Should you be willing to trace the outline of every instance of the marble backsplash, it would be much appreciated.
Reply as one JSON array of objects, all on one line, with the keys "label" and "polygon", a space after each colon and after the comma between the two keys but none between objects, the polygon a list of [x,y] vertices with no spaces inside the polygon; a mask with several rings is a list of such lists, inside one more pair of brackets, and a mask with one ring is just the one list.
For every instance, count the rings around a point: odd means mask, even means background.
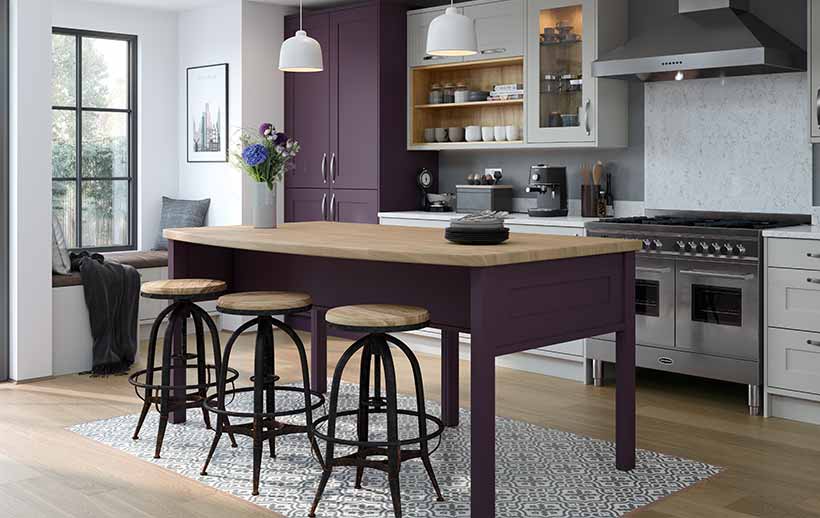
[{"label": "marble backsplash", "polygon": [[665,209],[789,213],[809,213],[812,206],[812,149],[809,139],[808,107],[806,102],[807,78],[805,72],[732,78],[648,83],[645,88],[645,203],[647,208]]}]

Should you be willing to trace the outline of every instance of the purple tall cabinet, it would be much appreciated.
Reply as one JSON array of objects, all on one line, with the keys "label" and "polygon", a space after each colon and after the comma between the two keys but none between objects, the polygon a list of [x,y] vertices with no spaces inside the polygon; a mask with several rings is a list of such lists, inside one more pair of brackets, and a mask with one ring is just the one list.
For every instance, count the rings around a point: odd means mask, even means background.
[{"label": "purple tall cabinet", "polygon": [[[308,34],[319,41],[323,49],[324,71],[319,73],[285,73],[285,130],[302,145],[295,162],[295,168],[285,178],[285,221],[306,221],[321,220],[366,223],[378,223],[378,211],[412,210],[418,208],[418,193],[415,181],[417,171],[423,166],[437,173],[437,152],[410,152],[406,150],[406,90],[407,86],[406,49],[406,7],[390,2],[377,1],[306,14],[303,24]],[[298,16],[289,16],[285,22],[286,37],[298,29]]]}]

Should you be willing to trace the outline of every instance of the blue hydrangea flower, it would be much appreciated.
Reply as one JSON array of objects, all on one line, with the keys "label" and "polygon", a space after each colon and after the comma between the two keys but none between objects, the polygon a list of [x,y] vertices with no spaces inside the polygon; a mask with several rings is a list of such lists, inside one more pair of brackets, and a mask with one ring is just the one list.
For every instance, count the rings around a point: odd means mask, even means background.
[{"label": "blue hydrangea flower", "polygon": [[249,165],[253,167],[265,162],[269,156],[268,151],[263,144],[253,144],[248,146],[243,150],[242,155],[243,160]]}]

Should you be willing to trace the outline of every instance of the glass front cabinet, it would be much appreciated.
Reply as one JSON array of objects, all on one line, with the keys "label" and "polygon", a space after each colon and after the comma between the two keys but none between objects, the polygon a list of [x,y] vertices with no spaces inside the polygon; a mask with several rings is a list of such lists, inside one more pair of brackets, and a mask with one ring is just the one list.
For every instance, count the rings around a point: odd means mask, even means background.
[{"label": "glass front cabinet", "polygon": [[591,74],[592,63],[600,54],[626,42],[628,5],[622,0],[528,0],[526,21],[527,57],[525,89],[527,104],[527,141],[533,143],[554,144],[558,147],[623,147],[627,145],[628,86],[625,81],[593,78]]}]

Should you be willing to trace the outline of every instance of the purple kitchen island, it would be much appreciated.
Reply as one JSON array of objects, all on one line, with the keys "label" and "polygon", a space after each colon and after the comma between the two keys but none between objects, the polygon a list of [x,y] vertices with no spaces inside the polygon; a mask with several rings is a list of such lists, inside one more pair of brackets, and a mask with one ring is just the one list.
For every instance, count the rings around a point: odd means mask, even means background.
[{"label": "purple kitchen island", "polygon": [[[442,330],[442,417],[448,426],[458,426],[458,332],[471,333],[471,517],[478,518],[495,517],[495,357],[612,332],[616,333],[617,382],[616,411],[616,468],[629,471],[635,466],[635,381],[634,252],[640,248],[639,241],[525,234],[512,234],[509,241],[499,246],[465,246],[448,243],[439,229],[319,222],[285,224],[276,229],[255,229],[251,227],[214,227],[165,230],[169,243],[169,278],[212,278],[227,281],[230,291],[276,290],[307,292],[315,301],[311,316],[311,381],[314,389],[325,392],[327,374],[325,312],[333,306],[368,303],[391,303],[423,306],[431,312],[431,326]],[[184,410],[172,416],[172,423],[185,421]],[[174,374],[177,383],[185,374],[183,369]]]}]

